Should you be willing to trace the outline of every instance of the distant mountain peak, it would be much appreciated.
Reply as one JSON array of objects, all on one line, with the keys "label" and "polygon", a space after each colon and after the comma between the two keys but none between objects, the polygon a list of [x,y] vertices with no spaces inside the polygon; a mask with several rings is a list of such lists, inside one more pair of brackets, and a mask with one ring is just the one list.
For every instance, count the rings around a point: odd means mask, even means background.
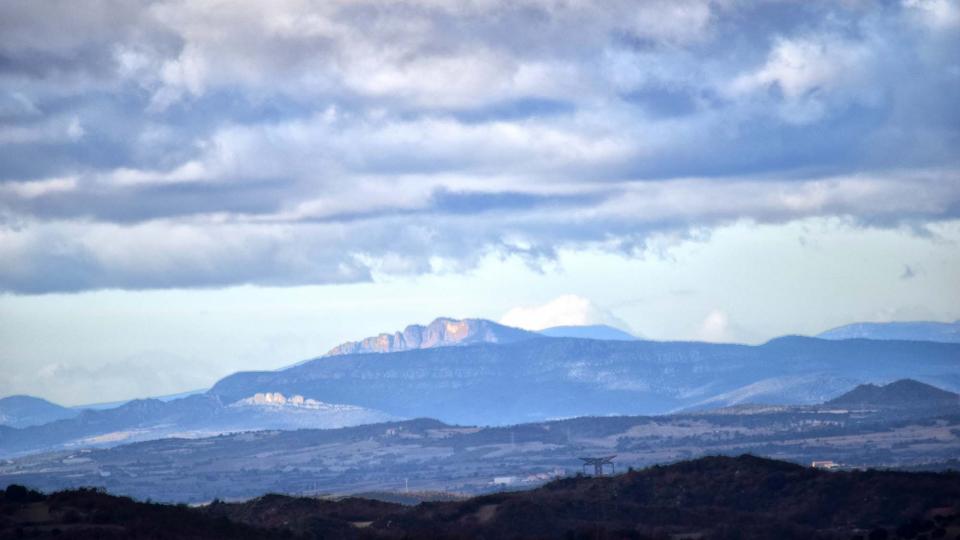
[{"label": "distant mountain peak", "polygon": [[907,407],[912,408],[950,406],[960,406],[960,395],[911,379],[901,379],[885,385],[863,384],[844,394],[827,402],[827,405],[883,407]]},{"label": "distant mountain peak", "polygon": [[623,341],[635,341],[637,337],[623,330],[608,325],[599,324],[595,325],[568,325],[552,327],[538,331],[539,334],[550,337],[565,337],[587,339],[612,340]]},{"label": "distant mountain peak", "polygon": [[857,322],[828,330],[817,335],[818,338],[835,340],[850,339],[899,340],[912,341],[926,341],[952,343],[960,343],[960,321],[953,322],[914,321],[910,322]]},{"label": "distant mountain peak", "polygon": [[357,341],[348,341],[330,350],[325,356],[367,353],[384,353],[449,346],[456,346],[480,343],[508,343],[538,337],[536,333],[502,325],[485,319],[457,319],[445,317],[440,317],[425,326],[416,324],[407,326],[404,330],[391,333],[383,333]]}]

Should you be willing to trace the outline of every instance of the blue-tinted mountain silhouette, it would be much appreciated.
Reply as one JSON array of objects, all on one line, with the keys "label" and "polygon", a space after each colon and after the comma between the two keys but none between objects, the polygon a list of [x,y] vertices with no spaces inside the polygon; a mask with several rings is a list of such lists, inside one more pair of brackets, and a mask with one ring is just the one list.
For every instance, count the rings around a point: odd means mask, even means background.
[{"label": "blue-tinted mountain silhouette", "polygon": [[[0,455],[68,444],[110,444],[142,438],[155,438],[188,431],[203,433],[260,429],[278,429],[356,425],[385,418],[429,417],[460,424],[501,425],[575,416],[660,414],[688,408],[719,407],[740,403],[805,404],[821,403],[858,384],[912,378],[952,390],[960,390],[960,344],[911,341],[829,340],[794,336],[779,338],[758,346],[688,342],[623,341],[542,337],[516,330],[517,341],[414,349],[389,353],[340,354],[319,357],[283,370],[235,373],[219,381],[207,393],[170,401],[138,400],[112,410],[85,411],[78,417],[23,429],[0,428]],[[508,328],[481,324],[476,328]]]},{"label": "blue-tinted mountain silhouette", "polygon": [[917,322],[906,322],[854,323],[829,330],[822,333],[816,337],[833,340],[862,338],[867,339],[888,340],[927,341],[953,343],[960,343],[960,320],[952,323],[919,321]]},{"label": "blue-tinted mountain silhouette", "polygon": [[661,414],[711,400],[711,407],[746,401],[742,399],[710,400],[756,384],[767,389],[762,402],[789,404],[819,403],[858,383],[911,378],[929,381],[953,390],[960,386],[960,345],[943,343],[862,340],[836,341],[786,336],[758,346],[691,342],[607,341],[566,338],[537,338],[501,345],[488,344],[407,351],[390,354],[363,354],[323,357],[277,372],[241,372],[222,379],[208,392],[227,403],[261,392],[297,394],[327,402],[356,404],[401,417],[433,417],[450,422],[473,424],[503,424],[582,415],[637,414]]},{"label": "blue-tinted mountain silhouette", "polygon": [[46,400],[31,396],[17,395],[0,399],[0,424],[16,428],[39,425],[79,415],[79,411],[57,405]]},{"label": "blue-tinted mountain silhouette", "polygon": [[606,325],[586,325],[584,326],[561,326],[553,327],[541,330],[537,333],[549,337],[564,337],[590,339],[607,340],[633,341],[638,338],[622,330]]}]

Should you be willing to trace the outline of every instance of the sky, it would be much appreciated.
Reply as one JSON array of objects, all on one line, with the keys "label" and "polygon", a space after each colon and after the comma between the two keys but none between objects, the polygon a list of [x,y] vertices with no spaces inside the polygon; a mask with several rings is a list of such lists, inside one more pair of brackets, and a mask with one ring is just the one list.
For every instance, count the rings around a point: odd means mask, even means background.
[{"label": "sky", "polygon": [[26,393],[73,405],[200,389],[236,370],[277,368],[319,355],[340,342],[445,316],[482,317],[532,329],[555,324],[611,324],[645,338],[759,343],[782,334],[811,334],[852,321],[960,320],[960,17],[960,2],[947,0],[804,2],[713,0],[628,1],[544,0],[432,0],[124,1],[6,0],[0,4],[0,395]]}]

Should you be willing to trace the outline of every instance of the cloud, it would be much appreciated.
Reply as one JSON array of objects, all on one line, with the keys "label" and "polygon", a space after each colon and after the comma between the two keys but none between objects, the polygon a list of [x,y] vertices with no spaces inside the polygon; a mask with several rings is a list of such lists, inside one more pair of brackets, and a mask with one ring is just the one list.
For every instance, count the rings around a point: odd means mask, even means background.
[{"label": "cloud", "polygon": [[337,243],[342,233],[336,225],[312,225],[307,227],[224,225],[202,226],[160,221],[128,226],[107,224],[79,225],[69,222],[55,222],[24,225],[18,230],[0,228],[0,258],[7,261],[0,273],[0,281],[5,289],[28,293],[113,288],[127,289],[224,286],[239,283],[255,283],[265,285],[290,285],[305,282],[337,283],[366,281],[370,279],[369,269],[352,254],[342,252]]},{"label": "cloud", "polygon": [[[215,380],[221,371],[214,365],[197,358],[186,359],[171,353],[148,351],[125,357],[117,361],[90,366],[85,366],[67,362],[54,362],[28,368],[21,365],[0,366],[0,395],[7,395],[20,392],[32,395],[42,395],[60,404],[72,406],[99,403],[128,399],[132,396],[143,397],[177,393],[189,389],[203,388]],[[157,369],[157,365],[167,365],[176,364],[180,368],[171,370]],[[78,402],[77,399],[96,401]]]},{"label": "cloud", "polygon": [[734,338],[729,317],[724,311],[717,309],[712,309],[706,316],[702,322],[696,334],[698,340],[709,342],[733,342]]},{"label": "cloud", "polygon": [[846,39],[835,35],[813,35],[789,39],[780,39],[770,52],[767,61],[759,69],[739,76],[732,81],[730,91],[735,94],[757,94],[771,98],[780,114],[788,122],[802,124],[818,121],[833,107],[847,106],[857,102],[868,105],[878,102],[882,97],[875,86],[871,71],[878,60],[873,56],[881,52],[863,40]]},{"label": "cloud", "polygon": [[95,2],[80,14],[66,5],[12,0],[0,8],[0,119],[0,290],[22,293],[99,288],[209,287],[242,283],[277,284],[334,283],[369,279],[377,272],[428,272],[437,267],[466,269],[485,255],[519,253],[537,265],[559,249],[588,247],[637,253],[659,236],[687,239],[736,220],[777,223],[814,216],[838,217],[863,226],[924,228],[935,222],[956,219],[960,210],[960,107],[953,98],[958,92],[956,9],[948,1],[910,2],[867,7],[854,3],[749,3],[701,0],[634,2],[489,1],[457,4],[420,0],[396,2],[283,0],[269,3]]},{"label": "cloud", "polygon": [[956,3],[949,0],[904,0],[904,6],[916,12],[925,24],[937,30],[948,30],[955,29],[960,26],[960,7]]},{"label": "cloud", "polygon": [[535,306],[520,306],[511,309],[500,318],[500,324],[531,330],[540,330],[551,327],[566,326],[607,325],[630,331],[628,325],[609,311],[598,306],[588,299],[575,295],[563,295],[541,305]]},{"label": "cloud", "polygon": [[24,209],[47,219],[10,218],[0,225],[0,288],[25,293],[111,288],[209,287],[236,284],[285,285],[366,281],[377,271],[395,274],[431,272],[437,265],[464,271],[489,253],[520,255],[536,266],[553,258],[557,246],[608,249],[632,254],[657,253],[660,241],[703,237],[690,224],[708,228],[745,220],[775,224],[808,217],[843,216],[852,223],[874,226],[912,225],[922,232],[924,221],[956,218],[960,203],[960,178],[932,170],[920,175],[874,177],[857,175],[806,181],[784,181],[684,179],[671,181],[611,184],[588,192],[566,193],[533,183],[524,191],[450,191],[458,177],[432,190],[417,176],[394,185],[400,192],[371,186],[353,186],[354,196],[307,199],[290,206],[270,184],[179,182],[129,186],[121,190],[83,191],[82,182],[72,178],[12,184],[0,189],[0,198],[22,213]]}]

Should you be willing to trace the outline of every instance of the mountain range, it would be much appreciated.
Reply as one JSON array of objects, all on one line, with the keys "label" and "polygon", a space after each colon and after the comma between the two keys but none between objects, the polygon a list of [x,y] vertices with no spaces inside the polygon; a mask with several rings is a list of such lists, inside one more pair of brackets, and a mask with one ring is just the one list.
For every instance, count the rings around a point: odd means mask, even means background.
[{"label": "mountain range", "polygon": [[7,426],[0,425],[0,456],[68,446],[105,445],[170,436],[199,436],[243,430],[337,427],[401,418],[429,417],[460,424],[499,425],[588,415],[661,414],[682,410],[698,410],[750,403],[789,405],[819,403],[833,398],[859,384],[882,383],[908,377],[952,390],[960,390],[960,344],[885,340],[834,340],[789,336],[758,345],[599,339],[578,336],[613,335],[608,327],[550,329],[549,334],[579,337],[551,337],[479,319],[459,320],[440,318],[425,326],[411,325],[405,331],[342,344],[326,355],[275,371],[239,372],[222,379],[204,393],[168,400],[136,400],[111,409],[79,411],[45,405],[52,422],[33,416],[8,414]]},{"label": "mountain range", "polygon": [[[353,404],[401,417],[433,417],[450,422],[472,424],[506,424],[572,416],[622,414],[659,414],[700,405],[722,406],[746,401],[787,404],[817,403],[831,398],[859,383],[882,382],[908,377],[960,390],[960,345],[923,342],[879,341],[833,341],[801,337],[779,338],[758,346],[685,342],[621,341],[538,337],[500,345],[483,344],[455,347],[411,350],[388,354],[357,354],[322,357],[285,370],[235,373],[217,382],[208,393],[228,404],[260,392],[295,394],[322,401]],[[755,399],[745,400],[742,393],[752,394]]]}]

